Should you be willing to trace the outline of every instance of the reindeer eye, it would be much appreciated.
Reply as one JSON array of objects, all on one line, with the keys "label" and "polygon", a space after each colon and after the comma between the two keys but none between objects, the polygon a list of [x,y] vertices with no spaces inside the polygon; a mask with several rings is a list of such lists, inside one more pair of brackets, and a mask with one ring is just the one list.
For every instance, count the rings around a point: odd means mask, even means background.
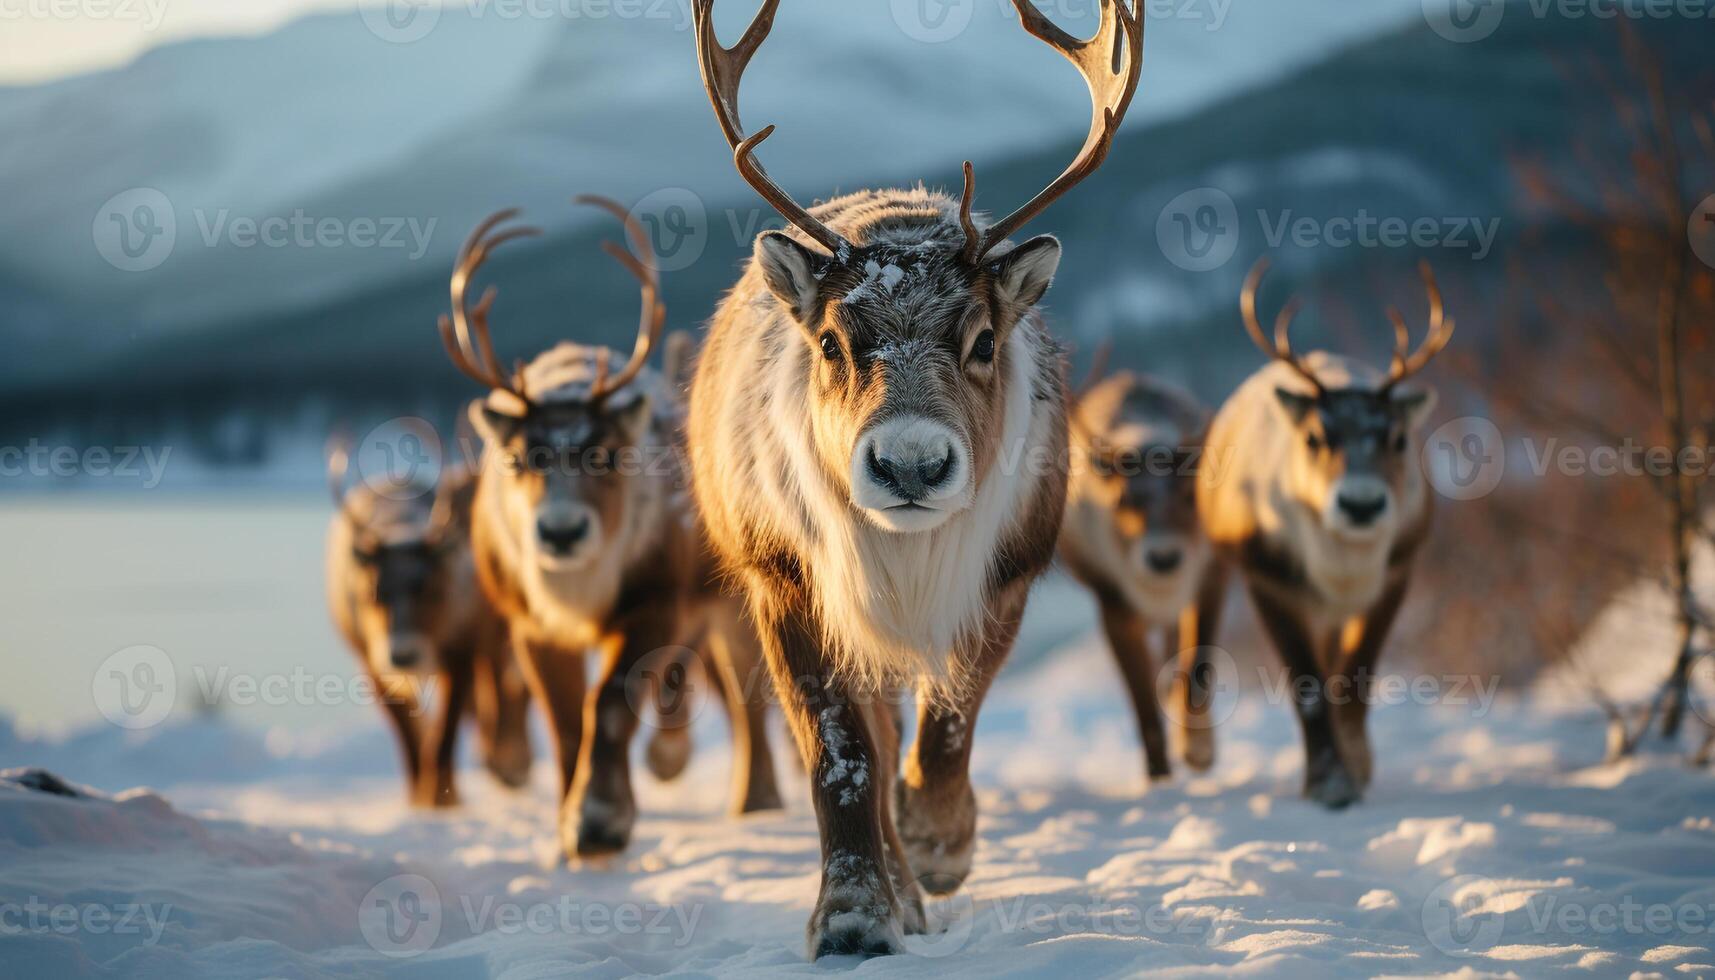
[{"label": "reindeer eye", "polygon": [[993,329],[986,329],[979,334],[973,345],[971,356],[973,360],[979,363],[988,363],[992,361],[995,354],[995,335]]},{"label": "reindeer eye", "polygon": [[1306,440],[1306,446],[1312,452],[1319,452],[1323,447],[1323,441],[1317,433],[1312,432],[1307,435]]},{"label": "reindeer eye", "polygon": [[831,362],[836,362],[840,360],[842,353],[839,343],[832,331],[822,333],[820,337],[820,349],[825,359]]}]

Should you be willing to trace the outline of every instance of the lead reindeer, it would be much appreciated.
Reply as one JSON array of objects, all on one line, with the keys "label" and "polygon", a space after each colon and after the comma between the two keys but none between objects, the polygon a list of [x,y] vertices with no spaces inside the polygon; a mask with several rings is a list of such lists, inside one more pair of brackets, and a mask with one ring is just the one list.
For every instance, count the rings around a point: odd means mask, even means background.
[{"label": "lead reindeer", "polygon": [[1271,341],[1257,318],[1257,292],[1268,264],[1265,259],[1254,268],[1244,285],[1241,306],[1247,331],[1272,362],[1247,380],[1221,408],[1210,431],[1206,452],[1223,463],[1217,477],[1198,481],[1198,508],[1211,539],[1224,556],[1241,568],[1263,626],[1289,672],[1306,752],[1305,796],[1337,809],[1358,800],[1372,778],[1372,755],[1366,728],[1369,689],[1382,647],[1404,597],[1413,560],[1430,527],[1432,500],[1420,462],[1422,424],[1435,404],[1434,390],[1406,382],[1446,346],[1455,330],[1427,262],[1420,267],[1429,298],[1429,328],[1423,344],[1413,353],[1405,319],[1390,309],[1396,351],[1386,374],[1347,357],[1317,351],[1301,357],[1290,346],[1289,329],[1298,304],[1290,301],[1279,313]]},{"label": "lead reindeer", "polygon": [[[1026,205],[994,225],[973,216],[974,176],[967,162],[962,200],[920,189],[857,192],[806,211],[770,180],[753,153],[773,127],[746,136],[738,115],[741,74],[771,29],[778,0],[766,0],[735,48],[722,47],[712,26],[712,0],[696,0],[695,25],[703,79],[739,172],[793,227],[760,235],[742,277],[716,313],[692,385],[690,430],[694,490],[715,547],[745,586],[776,686],[809,772],[821,839],[822,883],[806,933],[809,955],[897,953],[905,932],[925,928],[920,881],[935,893],[955,890],[971,869],[977,812],[968,774],[972,728],[991,681],[1013,645],[1030,585],[1051,561],[1063,512],[1067,463],[1063,358],[1036,309],[1057,270],[1061,245],[1046,235],[1015,245],[1008,238],[1099,166],[1135,90],[1141,67],[1142,21],[1128,7],[1106,0],[1099,32],[1090,42],[1073,39],[1021,0],[1014,1],[1025,28],[1074,62],[1091,88],[1092,130],[1072,166]],[[918,698],[918,733],[896,786],[899,730],[891,689],[914,684]]]},{"label": "lead reindeer", "polygon": [[[470,407],[470,417],[487,445],[475,500],[473,536],[479,575],[488,594],[508,620],[519,661],[551,724],[561,775],[560,844],[567,857],[608,855],[627,846],[636,816],[628,751],[649,682],[686,666],[682,642],[707,640],[724,682],[760,671],[755,637],[737,613],[738,601],[723,595],[684,495],[679,437],[684,411],[676,389],[644,364],[660,337],[665,314],[648,237],[621,205],[589,195],[577,199],[615,214],[624,224],[631,249],[606,242],[605,249],[642,283],[642,315],[636,347],[621,369],[609,371],[612,350],[564,342],[509,372],[499,367],[487,322],[496,295],[492,286],[473,308],[466,301],[468,283],[494,249],[507,242],[540,233],[532,227],[502,227],[516,212],[497,213],[476,230],[462,252],[451,283],[453,315],[440,320],[441,336],[454,365],[492,391]],[[722,683],[733,718],[735,809],[746,812],[780,806],[763,721],[764,698],[754,684]],[[663,724],[649,747],[648,760],[658,776],[671,779],[682,768],[687,750],[684,729]],[[600,649],[599,681],[586,697],[584,652]]]},{"label": "lead reindeer", "polygon": [[1162,659],[1178,657],[1175,686],[1181,758],[1194,770],[1207,770],[1214,760],[1214,743],[1209,711],[1212,666],[1205,656],[1214,639],[1225,588],[1224,568],[1214,558],[1196,511],[1196,484],[1209,414],[1190,394],[1159,380],[1123,370],[1098,381],[1076,400],[1071,425],[1074,464],[1059,549],[1062,564],[1097,600],[1104,632],[1130,694],[1144,747],[1147,778],[1160,781],[1172,774],[1157,688],[1158,670],[1150,649],[1151,634],[1159,634]]},{"label": "lead reindeer", "polygon": [[[431,494],[392,495],[361,485],[347,489],[348,449],[337,443],[329,458],[329,478],[337,508],[328,533],[327,588],[331,617],[382,696],[382,704],[399,744],[411,803],[442,808],[458,803],[454,772],[459,724],[468,711],[477,719],[483,758],[490,771],[508,787],[522,786],[527,780],[532,757],[526,728],[528,697],[507,644],[505,623],[483,597],[476,581],[470,541],[470,510],[475,481],[463,467],[448,467]],[[432,716],[417,695],[429,678],[437,703]]]}]

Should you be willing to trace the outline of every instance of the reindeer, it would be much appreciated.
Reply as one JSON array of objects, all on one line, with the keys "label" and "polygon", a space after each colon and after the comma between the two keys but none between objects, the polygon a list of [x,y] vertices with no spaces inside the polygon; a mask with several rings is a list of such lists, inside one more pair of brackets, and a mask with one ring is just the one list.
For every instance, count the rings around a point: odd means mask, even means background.
[{"label": "reindeer", "polygon": [[[349,452],[338,442],[330,453],[329,478],[337,509],[327,536],[327,591],[332,618],[375,685],[401,748],[410,802],[426,807],[449,807],[459,802],[453,777],[459,722],[465,712],[475,712],[486,767],[505,785],[516,788],[526,783],[532,756],[526,729],[528,696],[507,645],[506,626],[479,592],[469,538],[474,479],[463,467],[449,467],[432,492],[396,497],[362,486],[346,489]],[[432,678],[439,708],[424,728],[419,725],[425,706],[416,698],[422,678]]]},{"label": "reindeer", "polygon": [[[1064,508],[1067,456],[1063,357],[1037,310],[1057,268],[1062,248],[1050,235],[1012,245],[1008,238],[1101,165],[1136,87],[1141,67],[1141,19],[1126,6],[1105,0],[1100,32],[1090,42],[1073,39],[1023,0],[1014,0],[1025,29],[1066,56],[1087,79],[1094,105],[1092,130],[1072,166],[1028,203],[996,224],[973,216],[974,171],[967,161],[962,199],[920,189],[855,192],[807,211],[773,182],[753,154],[774,127],[746,136],[737,111],[741,75],[770,30],[779,0],[765,0],[737,46],[723,48],[713,31],[712,0],[696,0],[695,31],[705,87],[740,174],[792,227],[759,235],[744,274],[716,312],[693,379],[690,413],[693,489],[715,548],[744,585],[776,686],[809,773],[821,840],[822,884],[806,933],[809,955],[897,953],[905,932],[925,929],[921,893],[955,890],[970,871],[977,813],[968,773],[972,728],[985,692],[1014,642],[1030,585],[1051,562]],[[894,786],[900,737],[893,692],[907,685],[918,694],[918,737]]]},{"label": "reindeer", "polygon": [[1371,780],[1372,755],[1366,730],[1369,689],[1383,643],[1404,598],[1413,558],[1429,532],[1433,503],[1420,462],[1421,429],[1436,400],[1432,388],[1407,383],[1447,345],[1455,329],[1427,262],[1420,267],[1430,303],[1427,337],[1413,353],[1408,326],[1397,309],[1388,310],[1396,341],[1391,367],[1385,375],[1353,359],[1320,351],[1300,357],[1290,345],[1289,332],[1298,304],[1292,300],[1279,312],[1271,341],[1257,318],[1257,292],[1269,263],[1258,262],[1244,284],[1240,309],[1250,337],[1273,361],[1244,382],[1218,412],[1207,439],[1208,458],[1223,460],[1220,472],[1198,482],[1198,510],[1217,551],[1241,569],[1263,626],[1289,673],[1306,752],[1305,796],[1333,809],[1358,801]]},{"label": "reindeer", "polygon": [[1172,775],[1156,688],[1157,673],[1149,647],[1151,630],[1161,631],[1164,657],[1179,656],[1175,685],[1182,759],[1195,771],[1208,770],[1215,755],[1209,709],[1212,666],[1204,655],[1214,641],[1225,585],[1224,569],[1214,558],[1196,514],[1196,481],[1209,414],[1190,394],[1157,379],[1122,371],[1095,382],[1077,401],[1072,414],[1072,472],[1059,550],[1062,565],[1096,597],[1104,630],[1131,697],[1145,751],[1147,777],[1154,781]]},{"label": "reindeer", "polygon": [[[638,339],[622,369],[610,373],[612,350],[564,342],[507,373],[499,367],[487,323],[497,292],[491,287],[473,308],[466,301],[467,285],[494,249],[507,242],[541,233],[536,227],[505,226],[518,212],[502,211],[480,225],[463,248],[451,281],[452,315],[439,320],[441,338],[455,366],[491,391],[470,406],[469,417],[487,445],[474,502],[473,537],[479,580],[509,623],[518,661],[550,722],[561,774],[560,844],[567,858],[600,856],[625,849],[637,816],[627,747],[638,726],[638,688],[686,666],[683,643],[707,636],[726,682],[754,673],[760,654],[734,599],[724,596],[683,491],[681,460],[682,401],[670,383],[644,366],[660,337],[666,314],[648,236],[621,206],[606,198],[583,196],[577,201],[605,209],[623,222],[631,250],[608,241],[603,247],[642,284],[642,311]],[[734,808],[746,812],[780,806],[763,720],[764,699],[752,684],[723,683],[734,731]],[[672,778],[684,765],[683,727],[665,723],[650,746],[649,763],[660,778]],[[584,651],[600,648],[599,681],[586,697]]]}]

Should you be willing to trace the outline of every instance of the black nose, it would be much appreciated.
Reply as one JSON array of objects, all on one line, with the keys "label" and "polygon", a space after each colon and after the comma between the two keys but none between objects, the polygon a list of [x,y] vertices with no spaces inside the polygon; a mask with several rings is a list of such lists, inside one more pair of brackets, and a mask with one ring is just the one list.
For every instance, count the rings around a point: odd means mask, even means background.
[{"label": "black nose", "polygon": [[539,539],[555,553],[563,555],[572,551],[588,534],[590,523],[588,517],[582,517],[576,523],[563,527],[557,527],[538,521],[537,528]]},{"label": "black nose", "polygon": [[1167,549],[1151,549],[1146,554],[1146,562],[1149,568],[1159,574],[1166,574],[1172,572],[1181,564],[1182,554],[1180,550],[1175,548]]},{"label": "black nose", "polygon": [[872,444],[868,449],[867,467],[871,475],[877,482],[905,500],[914,502],[923,498],[943,484],[951,474],[953,463],[951,447],[943,448],[939,455],[923,455],[912,462],[902,463],[879,455]]},{"label": "black nose", "polygon": [[1356,498],[1341,494],[1337,499],[1338,508],[1357,526],[1368,526],[1386,509],[1387,503],[1386,495],[1367,498]]},{"label": "black nose", "polygon": [[407,644],[393,644],[390,650],[390,659],[393,666],[397,668],[413,668],[423,659],[423,652],[420,646],[414,643]]}]

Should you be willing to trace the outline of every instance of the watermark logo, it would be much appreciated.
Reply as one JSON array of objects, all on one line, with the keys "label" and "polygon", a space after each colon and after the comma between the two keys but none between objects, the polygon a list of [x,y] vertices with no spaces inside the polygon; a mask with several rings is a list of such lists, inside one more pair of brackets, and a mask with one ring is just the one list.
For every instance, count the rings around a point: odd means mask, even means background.
[{"label": "watermark logo", "polygon": [[110,198],[98,211],[92,227],[93,242],[100,256],[116,269],[126,272],[144,272],[158,268],[172,255],[177,239],[177,217],[173,205],[163,192],[152,188],[133,188]]},{"label": "watermark logo", "polygon": [[1176,266],[1189,272],[1207,272],[1224,266],[1235,254],[1239,241],[1240,231],[1237,207],[1231,196],[1216,188],[1203,186],[1181,194],[1168,203],[1159,216],[1156,228],[1158,244],[1164,255]]},{"label": "watermark logo", "polygon": [[360,16],[370,32],[383,41],[396,44],[408,44],[422,40],[434,31],[442,15],[441,0],[381,0],[375,4],[359,0]]},{"label": "watermark logo", "polygon": [[1505,12],[1506,0],[1423,0],[1423,12],[1428,25],[1441,37],[1455,43],[1471,43],[1481,41],[1493,35],[1499,27]]},{"label": "watermark logo", "polygon": [[1495,890],[1494,882],[1481,876],[1465,875],[1444,881],[1426,897],[1421,910],[1421,922],[1426,936],[1435,947],[1445,954],[1462,957],[1480,954],[1492,948],[1500,940],[1504,927],[1504,917],[1499,913],[1485,910],[1486,900]]},{"label": "watermark logo", "polygon": [[373,492],[388,499],[401,500],[415,499],[433,492],[442,467],[443,453],[441,441],[435,427],[425,419],[413,416],[391,419],[371,429],[355,447],[353,458],[359,480]]},{"label": "watermark logo", "polygon": [[656,267],[663,272],[681,271],[693,265],[702,255],[710,235],[710,223],[705,205],[697,194],[683,187],[658,189],[639,200],[629,213],[647,230],[655,251]]},{"label": "watermark logo", "polygon": [[1157,692],[1172,692],[1172,703],[1178,706],[1182,726],[1192,730],[1211,729],[1227,720],[1236,708],[1239,672],[1236,662],[1228,652],[1218,646],[1204,646],[1188,649],[1163,664],[1157,674]]},{"label": "watermark logo", "polygon": [[393,958],[413,957],[430,949],[438,938],[442,927],[443,913],[441,895],[432,881],[420,875],[402,873],[379,883],[364,896],[357,913],[360,931],[371,948],[385,956]]},{"label": "watermark logo", "polygon": [[1711,195],[1703,200],[1691,215],[1688,226],[1688,233],[1693,253],[1709,268],[1715,269],[1715,195]]},{"label": "watermark logo", "polygon": [[925,43],[939,43],[948,41],[961,35],[970,24],[976,8],[976,0],[891,0],[891,10],[895,22],[910,39]]},{"label": "watermark logo", "polygon": [[[928,922],[928,930],[923,936],[909,941],[909,952],[932,959],[943,958],[960,952],[968,945],[975,928],[976,910],[974,900],[969,889],[960,888],[944,900],[928,904],[924,909]],[[920,877],[919,882],[927,888],[939,884],[926,877]]]},{"label": "watermark logo", "polygon": [[[624,689],[630,711],[641,723],[664,729],[683,729],[694,723],[701,715],[713,693],[699,669],[697,654],[688,647],[666,646],[646,653],[627,672]],[[750,684],[754,678],[743,678],[741,683]]]},{"label": "watermark logo", "polygon": [[1506,447],[1501,432],[1493,422],[1485,418],[1471,416],[1454,419],[1438,427],[1424,442],[1421,455],[1423,468],[1435,490],[1448,500],[1465,501],[1482,498],[1493,492],[1504,478],[1506,467]]},{"label": "watermark logo", "polygon": [[134,645],[120,650],[107,657],[97,668],[91,682],[92,697],[99,712],[112,724],[130,730],[148,729],[160,724],[171,714],[177,695],[177,674],[172,660],[166,652],[154,646]]}]

